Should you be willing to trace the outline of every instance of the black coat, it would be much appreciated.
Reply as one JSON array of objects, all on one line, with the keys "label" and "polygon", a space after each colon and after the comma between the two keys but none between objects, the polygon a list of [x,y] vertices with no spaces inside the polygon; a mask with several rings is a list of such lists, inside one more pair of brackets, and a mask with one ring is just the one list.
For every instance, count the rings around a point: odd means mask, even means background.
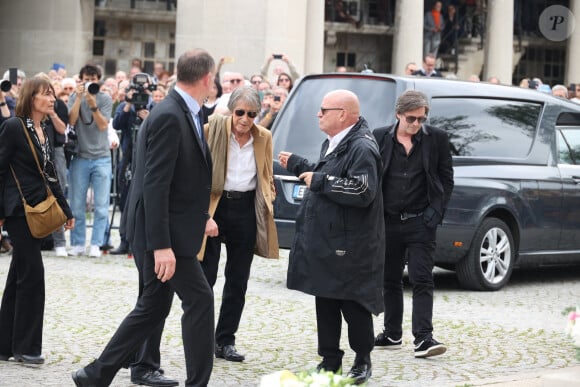
[{"label": "black coat", "polygon": [[296,232],[290,255],[287,282],[288,288],[298,290],[318,297],[356,301],[372,313],[378,314],[383,311],[382,290],[383,286],[384,242],[383,202],[380,180],[382,165],[377,145],[364,118],[360,119],[330,155],[324,156],[329,144],[327,139],[323,144],[319,163],[313,164],[295,154],[289,158],[287,169],[297,176],[306,171],[314,171],[310,188],[301,203],[296,222]]},{"label": "black coat", "polygon": [[[423,167],[426,173],[428,201],[430,206],[434,211],[425,211],[430,214],[435,218],[426,220],[433,225],[441,223],[451,195],[454,186],[452,160],[448,136],[446,132],[433,126],[423,125],[422,128],[423,133],[422,142]],[[393,138],[397,125],[393,125],[376,129],[373,132],[379,146],[380,151],[383,163],[383,169],[381,176],[383,177],[387,171],[390,163],[393,147]]]},{"label": "black coat", "polygon": [[166,248],[172,248],[175,256],[195,258],[201,246],[208,214],[212,168],[211,159],[206,143],[196,135],[196,128],[186,103],[176,91],[172,90],[151,112],[139,130],[135,154],[135,168],[127,206],[127,238],[133,247],[150,251]]},{"label": "black coat", "polygon": [[[0,128],[0,219],[12,216],[24,216],[24,209],[19,191],[9,166],[12,165],[15,173],[20,183],[23,194],[28,204],[34,206],[46,199],[47,193],[44,180],[39,171],[23,128],[21,118],[13,117],[3,122]],[[74,218],[58,181],[47,183],[68,219]],[[41,166],[45,164],[42,151],[34,139],[34,135],[30,133],[33,144]],[[50,143],[50,138],[45,139]],[[50,151],[52,155],[52,143]]]}]

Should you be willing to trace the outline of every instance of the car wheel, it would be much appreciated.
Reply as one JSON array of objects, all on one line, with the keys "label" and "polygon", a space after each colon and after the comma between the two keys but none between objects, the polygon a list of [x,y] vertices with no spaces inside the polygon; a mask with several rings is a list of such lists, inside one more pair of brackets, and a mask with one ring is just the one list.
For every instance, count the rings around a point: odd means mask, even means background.
[{"label": "car wheel", "polygon": [[514,241],[509,227],[502,221],[496,218],[487,218],[482,223],[475,233],[474,239],[467,256],[458,263],[456,273],[458,279],[462,287],[475,290],[498,290],[507,284],[512,273],[514,263],[515,251]]}]

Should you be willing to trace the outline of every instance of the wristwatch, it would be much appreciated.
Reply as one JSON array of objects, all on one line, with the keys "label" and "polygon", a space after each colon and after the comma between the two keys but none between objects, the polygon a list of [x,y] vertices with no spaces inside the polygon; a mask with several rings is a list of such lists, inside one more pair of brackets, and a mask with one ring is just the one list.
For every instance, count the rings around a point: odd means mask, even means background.
[{"label": "wristwatch", "polygon": [[92,107],[90,108],[91,112],[96,112],[98,109],[98,107]]}]

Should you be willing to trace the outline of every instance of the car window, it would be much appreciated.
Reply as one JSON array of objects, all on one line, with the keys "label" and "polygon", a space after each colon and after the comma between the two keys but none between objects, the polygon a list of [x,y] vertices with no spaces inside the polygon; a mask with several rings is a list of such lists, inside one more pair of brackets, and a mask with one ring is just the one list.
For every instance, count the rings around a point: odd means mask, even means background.
[{"label": "car window", "polygon": [[361,106],[361,115],[368,121],[370,130],[392,123],[394,119],[395,91],[395,82],[388,79],[371,79],[350,76],[350,78],[335,77],[331,78],[308,78],[302,81],[294,91],[272,127],[274,155],[283,150],[298,154],[306,158],[311,162],[315,162],[319,160],[321,145],[326,136],[319,128],[317,114],[320,108],[320,104],[325,94],[333,90],[340,89],[350,90],[358,96]]},{"label": "car window", "polygon": [[558,164],[580,164],[580,128],[567,128],[565,129],[561,128],[557,131],[558,135]]},{"label": "car window", "polygon": [[536,130],[542,106],[538,103],[495,99],[463,98],[432,98],[429,124],[448,131],[453,156],[480,157],[525,158],[529,152],[536,134]]}]

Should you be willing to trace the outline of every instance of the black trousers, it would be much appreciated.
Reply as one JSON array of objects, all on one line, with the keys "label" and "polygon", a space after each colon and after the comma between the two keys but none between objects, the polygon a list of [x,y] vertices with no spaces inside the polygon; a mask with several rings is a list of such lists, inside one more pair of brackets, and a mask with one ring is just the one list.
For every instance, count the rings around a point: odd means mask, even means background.
[{"label": "black trousers", "polygon": [[254,204],[254,195],[248,195],[239,199],[229,199],[223,196],[220,201],[214,215],[214,219],[218,225],[219,233],[218,237],[208,238],[205,251],[202,267],[209,284],[213,288],[216,281],[222,241],[226,242],[227,260],[225,268],[225,282],[223,290],[221,307],[215,334],[216,344],[222,345],[235,345],[235,334],[238,329],[245,302],[245,296],[253,258],[256,239],[256,218]]},{"label": "black trousers", "polygon": [[[130,365],[131,371],[131,375],[133,378],[140,377],[150,370],[158,370],[160,367],[160,346],[162,333],[164,328],[165,320],[163,320],[151,333],[149,337],[145,341],[138,350],[135,356],[134,362]],[[134,261],[137,267],[139,274],[139,298],[142,296],[144,287],[144,255],[142,251],[134,254]]]},{"label": "black trousers", "polygon": [[31,234],[24,216],[20,217],[9,217],[5,219],[4,227],[9,233],[13,247],[12,257],[0,307],[0,355],[6,356],[26,354],[36,356],[41,355],[42,345],[43,322],[45,302],[45,288],[44,269],[41,251],[42,239],[36,239]]},{"label": "black trousers", "polygon": [[[144,287],[135,307],[123,321],[97,360],[85,367],[86,374],[99,386],[108,386],[120,368],[132,360],[136,352],[166,318],[170,310],[174,292],[181,298],[183,312],[181,323],[187,375],[185,386],[207,386],[213,366],[214,339],[213,335],[214,319],[213,294],[204,276],[199,263],[195,257],[177,257],[175,275],[167,282],[163,283],[157,279],[154,270],[154,259],[152,251],[144,254],[143,269]],[[137,251],[144,250],[135,245]]]},{"label": "black trousers", "polygon": [[349,344],[351,348],[356,354],[354,363],[358,365],[365,363],[370,365],[371,361],[370,354],[374,346],[374,334],[372,314],[360,304],[354,301],[348,300],[339,300],[320,297],[315,297],[318,337],[318,354],[323,357],[324,368],[328,370],[336,370],[341,367],[344,353],[340,348],[340,342],[342,322],[342,315],[348,324],[348,334]]},{"label": "black trousers", "polygon": [[436,229],[427,227],[424,223],[422,217],[413,218],[403,221],[399,219],[387,217],[385,221],[386,231],[386,244],[384,274],[384,304],[385,308],[384,319],[385,331],[390,338],[397,340],[402,337],[403,303],[403,275],[406,257],[409,277],[413,292],[412,321],[412,330],[415,340],[415,344],[432,337],[433,328],[432,324],[434,284],[433,275]]}]

